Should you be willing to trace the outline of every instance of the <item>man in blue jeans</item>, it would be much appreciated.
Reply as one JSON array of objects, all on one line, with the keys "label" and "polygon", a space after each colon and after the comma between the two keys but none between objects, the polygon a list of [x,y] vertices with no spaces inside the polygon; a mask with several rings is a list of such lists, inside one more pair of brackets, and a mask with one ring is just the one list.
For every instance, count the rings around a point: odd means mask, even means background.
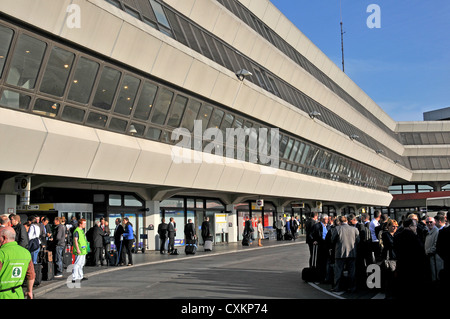
[{"label": "man in blue jeans", "polygon": [[61,224],[61,220],[60,217],[56,217],[54,220],[55,229],[53,238],[55,249],[55,261],[56,267],[55,278],[61,278],[63,275],[63,256],[65,245],[65,229],[64,225]]}]

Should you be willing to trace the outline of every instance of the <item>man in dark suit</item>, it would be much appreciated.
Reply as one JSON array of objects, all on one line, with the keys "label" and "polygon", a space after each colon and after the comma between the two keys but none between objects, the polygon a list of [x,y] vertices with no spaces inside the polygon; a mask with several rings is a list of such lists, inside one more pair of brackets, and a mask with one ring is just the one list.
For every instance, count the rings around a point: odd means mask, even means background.
[{"label": "man in dark suit", "polygon": [[119,218],[118,217],[115,221],[116,227],[114,233],[114,240],[117,252],[118,252],[117,258],[117,262],[118,264],[120,260],[121,262],[122,246],[121,248],[122,242],[122,236],[124,232],[124,228],[123,228],[121,219]]},{"label": "man in dark suit", "polygon": [[[340,225],[336,227],[336,231],[332,235],[331,241],[335,248],[335,266],[334,281],[335,291],[342,291],[341,280],[345,265],[348,271],[349,285],[349,290],[353,292],[356,288],[355,281],[355,264],[357,253],[356,248],[359,241],[359,232],[356,227],[349,226],[345,216],[340,216]],[[356,217],[352,216],[353,220]]]},{"label": "man in dark suit", "polygon": [[201,227],[201,233],[203,241],[204,242],[211,236],[210,231],[209,217],[205,217]]},{"label": "man in dark suit", "polygon": [[168,250],[169,254],[172,254],[174,251],[174,247],[176,232],[176,224],[173,217],[171,217],[168,226],[168,231],[169,243]]},{"label": "man in dark suit", "polygon": [[169,224],[165,223],[165,218],[162,218],[161,222],[158,226],[158,234],[160,238],[160,254],[164,254],[165,250],[165,244],[167,239],[168,225]]},{"label": "man in dark suit", "polygon": [[320,219],[320,222],[316,223],[312,228],[309,240],[311,241],[313,245],[317,245],[317,269],[319,273],[320,281],[324,280],[326,276],[327,263],[328,255],[328,246],[325,240],[326,235],[329,229],[328,222],[328,215],[323,213]]},{"label": "man in dark suit", "polygon": [[188,219],[188,223],[185,225],[184,232],[186,239],[186,243],[190,243],[195,240],[196,236],[194,226],[193,222],[192,224],[192,219]]},{"label": "man in dark suit", "polygon": [[308,245],[310,253],[309,264],[310,268],[311,267],[313,248],[313,244],[310,234],[311,236],[313,226],[317,223],[318,223],[318,213],[316,212],[312,212],[310,217],[306,222],[305,226],[306,234],[306,242]]},{"label": "man in dark suit", "polygon": [[414,295],[417,295],[425,291],[425,286],[427,270],[427,261],[424,246],[421,240],[417,234],[417,225],[415,220],[408,218],[403,223],[403,230],[397,231],[394,237],[393,244],[394,249],[397,260],[397,297],[402,297]]},{"label": "man in dark suit", "polygon": [[94,266],[103,266],[104,264],[102,255],[103,245],[103,236],[105,236],[105,233],[101,227],[100,221],[96,221],[94,228],[93,226],[92,237],[93,262]]},{"label": "man in dark suit", "polygon": [[441,270],[441,278],[443,285],[448,287],[448,285],[450,282],[450,226],[442,228],[439,232],[436,244],[436,253],[442,258],[444,262],[444,267],[442,272]]}]

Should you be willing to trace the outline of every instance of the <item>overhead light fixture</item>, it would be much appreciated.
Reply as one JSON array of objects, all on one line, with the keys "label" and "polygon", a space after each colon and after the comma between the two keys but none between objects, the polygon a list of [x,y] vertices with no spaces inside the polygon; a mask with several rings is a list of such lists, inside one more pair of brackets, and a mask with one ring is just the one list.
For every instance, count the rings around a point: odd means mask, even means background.
[{"label": "overhead light fixture", "polygon": [[380,154],[384,153],[384,151],[380,149],[378,150],[376,150],[377,155],[378,154]]},{"label": "overhead light fixture", "polygon": [[133,135],[137,133],[137,131],[134,125],[130,125],[128,132],[129,133],[132,135]]},{"label": "overhead light fixture", "polygon": [[398,160],[394,160],[394,161],[395,164],[399,164],[401,162]]},{"label": "overhead light fixture", "polygon": [[320,112],[316,111],[313,111],[309,113],[310,118],[314,119],[316,117],[321,116]]},{"label": "overhead light fixture", "polygon": [[350,139],[352,140],[359,139],[359,136],[355,134],[351,134],[353,135],[350,135]]},{"label": "overhead light fixture", "polygon": [[253,75],[252,74],[252,73],[245,69],[242,69],[238,71],[237,70],[236,75],[240,81],[243,81],[245,77]]}]

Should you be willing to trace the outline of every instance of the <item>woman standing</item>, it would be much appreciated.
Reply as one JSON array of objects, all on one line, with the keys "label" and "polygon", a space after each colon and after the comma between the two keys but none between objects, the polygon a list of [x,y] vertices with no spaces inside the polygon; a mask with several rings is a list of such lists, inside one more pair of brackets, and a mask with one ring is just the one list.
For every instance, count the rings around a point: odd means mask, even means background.
[{"label": "woman standing", "polygon": [[122,254],[122,258],[123,264],[126,264],[126,255],[128,255],[128,266],[129,266],[133,265],[132,256],[132,247],[134,238],[134,234],[132,225],[129,221],[128,217],[123,218],[124,227],[123,225],[124,230],[123,237],[123,248],[124,250]]},{"label": "woman standing", "polygon": [[263,228],[262,223],[260,218],[258,221],[257,229],[258,235],[258,245],[260,246],[264,246],[261,243],[261,241],[264,237]]},{"label": "woman standing", "polygon": [[[386,260],[388,259],[392,260],[396,260],[396,256],[393,245],[394,241],[394,235],[398,228],[398,224],[396,220],[390,219],[387,222],[387,230],[382,233],[381,238],[383,246],[382,255],[382,260]],[[383,285],[385,289],[385,293],[386,299],[391,299],[393,296],[393,286],[395,278],[395,272],[385,268],[382,272],[382,277]]]}]

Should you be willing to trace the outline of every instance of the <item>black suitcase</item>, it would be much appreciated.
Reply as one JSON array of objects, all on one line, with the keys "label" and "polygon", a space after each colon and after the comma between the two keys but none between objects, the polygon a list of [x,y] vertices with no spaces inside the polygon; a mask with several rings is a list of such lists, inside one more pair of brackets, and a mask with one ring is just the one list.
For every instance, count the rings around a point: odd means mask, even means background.
[{"label": "black suitcase", "polygon": [[107,262],[108,266],[116,266],[118,263],[118,255],[117,251],[110,251],[107,255]]},{"label": "black suitcase", "polygon": [[66,268],[73,263],[72,262],[73,257],[71,252],[64,252],[63,255],[63,262],[64,268]]},{"label": "black suitcase", "polygon": [[249,246],[250,242],[250,236],[246,235],[245,234],[242,240],[242,245],[245,246]]},{"label": "black suitcase", "polygon": [[302,270],[302,279],[307,282],[315,282],[320,281],[320,275],[317,266],[317,257],[318,245],[313,245],[312,259],[312,263],[311,267],[307,267]]},{"label": "black suitcase", "polygon": [[36,263],[38,264],[34,264],[35,275],[35,279],[34,286],[39,286],[41,284],[42,280],[42,269],[43,267],[41,263]]},{"label": "black suitcase", "polygon": [[185,254],[195,254],[197,250],[197,242],[194,238],[194,240],[187,240],[186,243],[185,250]]},{"label": "black suitcase", "polygon": [[195,254],[197,250],[197,248],[196,244],[192,243],[193,244],[186,244],[185,251],[186,254]]},{"label": "black suitcase", "polygon": [[42,279],[46,281],[50,281],[54,279],[54,263],[52,262],[46,262],[42,264]]}]

